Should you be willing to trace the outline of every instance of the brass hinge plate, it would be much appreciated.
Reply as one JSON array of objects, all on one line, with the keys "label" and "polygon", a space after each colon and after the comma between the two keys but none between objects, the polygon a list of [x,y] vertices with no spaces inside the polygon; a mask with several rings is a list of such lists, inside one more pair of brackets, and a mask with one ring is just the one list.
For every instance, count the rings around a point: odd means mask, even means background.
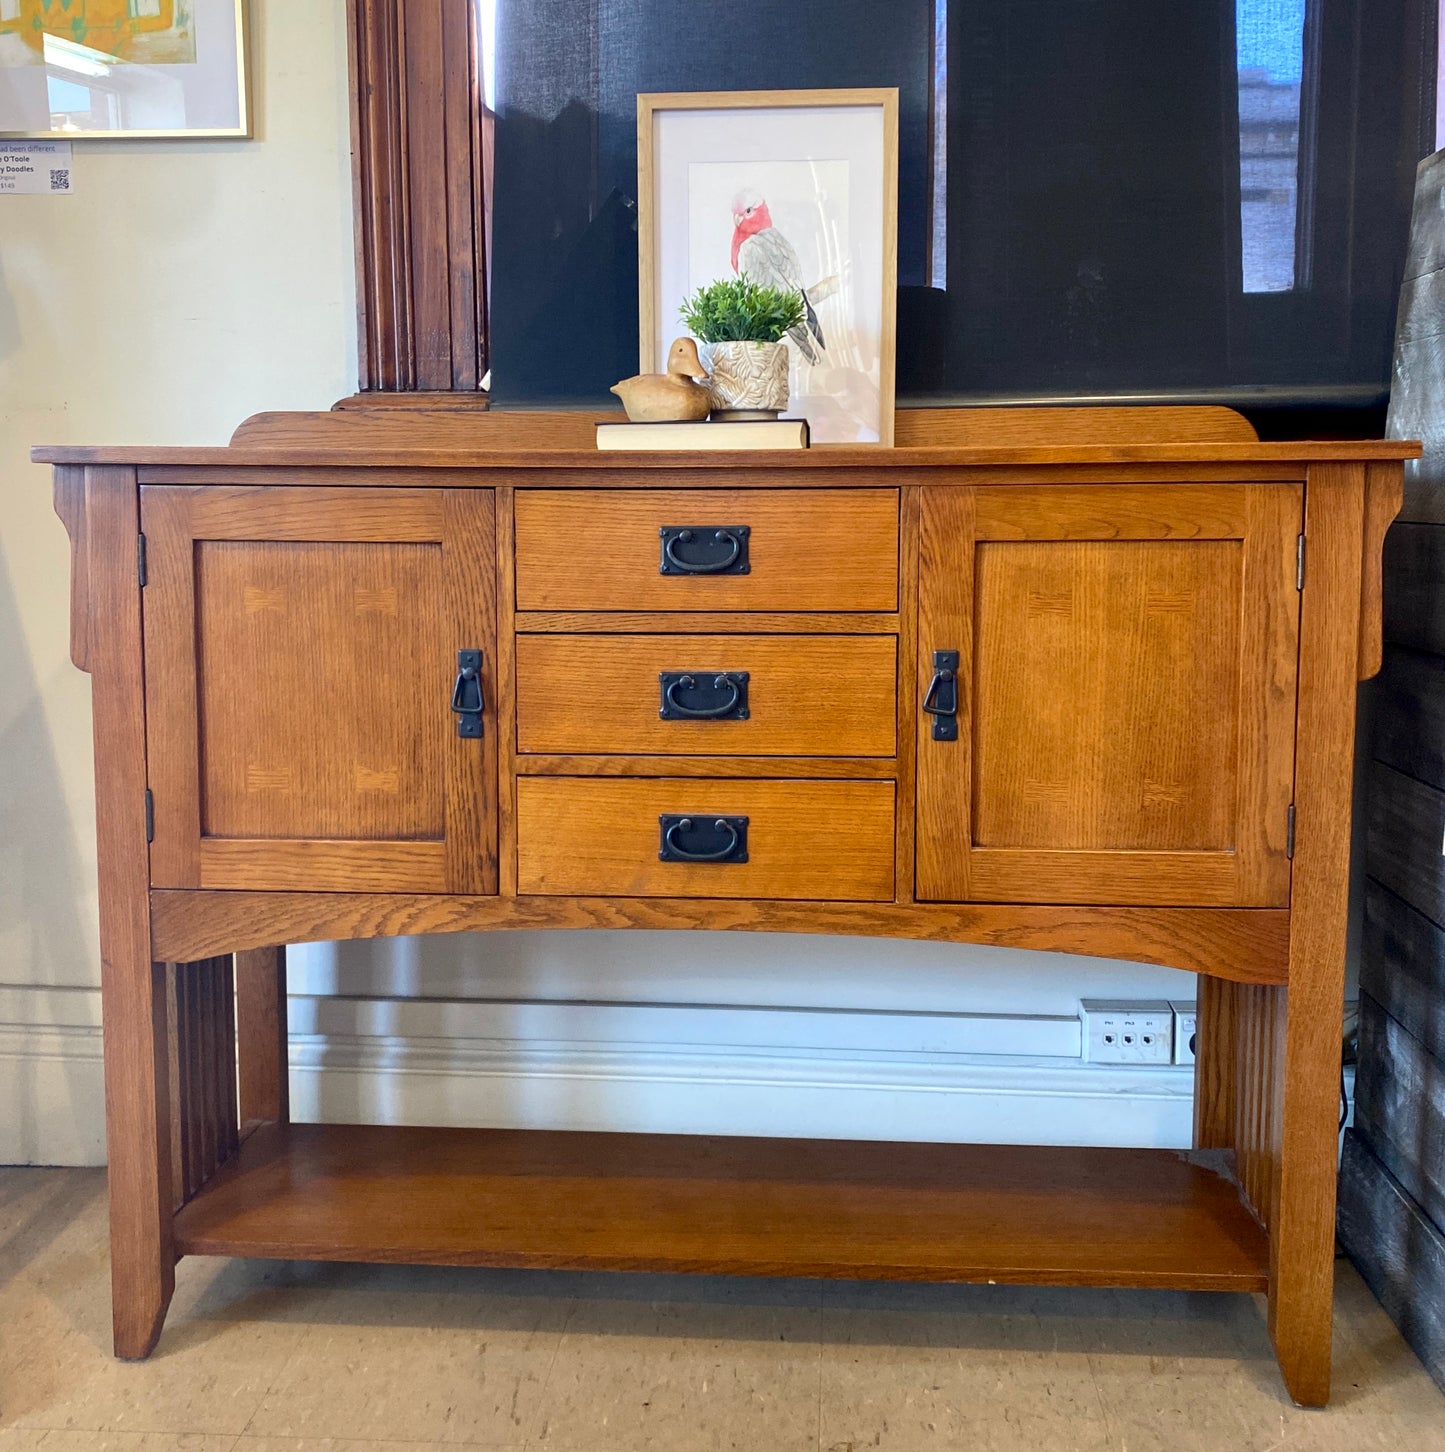
[{"label": "brass hinge plate", "polygon": [[1300,533],[1297,538],[1297,590],[1302,592],[1305,580],[1306,540],[1304,533]]}]

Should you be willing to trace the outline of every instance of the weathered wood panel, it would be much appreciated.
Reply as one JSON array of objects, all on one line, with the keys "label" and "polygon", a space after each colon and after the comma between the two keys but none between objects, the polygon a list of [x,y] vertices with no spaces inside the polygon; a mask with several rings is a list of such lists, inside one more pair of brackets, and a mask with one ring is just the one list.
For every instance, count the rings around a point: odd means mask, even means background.
[{"label": "weathered wood panel", "polygon": [[1437,923],[1445,924],[1445,857],[1442,853],[1442,841],[1445,837],[1445,794],[1378,762],[1372,767],[1367,822],[1368,871],[1374,878]]},{"label": "weathered wood panel", "polygon": [[1346,1134],[1340,1185],[1339,1234],[1350,1258],[1432,1376],[1445,1388],[1445,1237],[1424,1215],[1356,1133]]},{"label": "weathered wood panel", "polygon": [[1445,1067],[1366,994],[1360,1001],[1360,1049],[1355,1102],[1355,1129],[1367,1139],[1376,1155],[1437,1226],[1445,1226]]},{"label": "weathered wood panel", "polygon": [[1384,601],[1384,631],[1386,643],[1403,645],[1445,656],[1445,590],[1440,587],[1445,578],[1445,531],[1434,525],[1401,522],[1392,527],[1385,540],[1383,559]]},{"label": "weathered wood panel", "polygon": [[1445,788],[1445,659],[1406,647],[1392,645],[1385,650],[1383,664],[1375,689],[1373,752],[1375,759],[1434,787]]},{"label": "weathered wood panel", "polygon": [[1365,885],[1360,986],[1434,1055],[1445,1061],[1445,931],[1373,879]]}]

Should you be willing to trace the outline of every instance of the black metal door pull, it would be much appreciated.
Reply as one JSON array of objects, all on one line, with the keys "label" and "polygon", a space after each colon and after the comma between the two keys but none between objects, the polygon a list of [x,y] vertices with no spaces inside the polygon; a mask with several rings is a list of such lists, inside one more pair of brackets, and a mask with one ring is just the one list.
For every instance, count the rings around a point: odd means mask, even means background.
[{"label": "black metal door pull", "polygon": [[457,717],[457,735],[464,738],[480,738],[483,734],[482,714],[485,706],[481,674],[483,654],[481,650],[458,650],[457,655],[457,675],[451,698],[450,707]]},{"label": "black metal door pull", "polygon": [[659,570],[660,574],[746,574],[750,572],[748,553],[750,528],[744,525],[726,526],[664,526],[660,528],[661,556]]},{"label": "black metal door pull", "polygon": [[933,657],[934,674],[923,699],[921,710],[933,716],[932,739],[936,741],[955,741],[958,735],[957,713],[958,709],[957,673],[959,662],[959,651],[936,650]]},{"label": "black metal door pull", "polygon": [[660,839],[659,860],[669,862],[712,863],[744,863],[748,861],[747,842],[748,816],[722,816],[710,819],[678,814],[659,815]]},{"label": "black metal door pull", "polygon": [[707,720],[749,719],[747,692],[749,677],[747,672],[698,671],[694,672],[661,672],[659,676],[661,696],[659,715],[663,720],[682,719]]}]

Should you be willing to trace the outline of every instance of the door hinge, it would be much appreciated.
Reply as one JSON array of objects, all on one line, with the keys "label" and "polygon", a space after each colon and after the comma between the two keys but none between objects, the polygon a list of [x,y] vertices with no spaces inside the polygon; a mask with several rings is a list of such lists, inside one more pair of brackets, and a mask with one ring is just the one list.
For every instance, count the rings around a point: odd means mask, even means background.
[{"label": "door hinge", "polygon": [[154,839],[154,800],[152,790],[147,788],[144,794],[145,819],[146,839],[147,843],[152,843]]},{"label": "door hinge", "polygon": [[1297,590],[1302,592],[1305,580],[1306,536],[1302,531],[1297,538]]},{"label": "door hinge", "polygon": [[1295,804],[1291,803],[1288,810],[1287,819],[1287,835],[1286,846],[1287,858],[1292,860],[1295,852],[1296,830],[1296,809]]},{"label": "door hinge", "polygon": [[141,532],[138,536],[138,552],[137,556],[138,574],[139,587],[144,588],[148,582],[147,543],[145,534]]}]

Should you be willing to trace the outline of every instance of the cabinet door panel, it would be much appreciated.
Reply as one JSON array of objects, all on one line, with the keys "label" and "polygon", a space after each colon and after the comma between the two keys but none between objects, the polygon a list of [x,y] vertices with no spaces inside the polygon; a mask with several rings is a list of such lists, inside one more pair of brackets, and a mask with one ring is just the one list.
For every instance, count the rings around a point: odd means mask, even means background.
[{"label": "cabinet door panel", "polygon": [[489,491],[215,488],[151,487],[142,491],[142,522],[148,543],[149,581],[144,595],[150,773],[157,821],[151,868],[154,885],[279,889],[488,892],[496,891],[495,760],[490,705],[482,739],[459,737],[450,704],[458,649],[482,649],[485,675],[494,647],[494,513]]},{"label": "cabinet door panel", "polygon": [[1287,821],[1291,793],[1298,598],[1294,575],[1302,496],[1295,486],[1223,485],[935,490],[924,491],[920,615],[920,660],[943,648],[960,652],[958,740],[934,741],[931,718],[920,723],[917,888],[920,899],[1141,904],[1280,905],[1288,901]]},{"label": "cabinet door panel", "polygon": [[[436,654],[418,638],[418,622],[431,622],[441,635],[441,550],[438,544],[199,541],[195,548],[197,683],[205,749],[200,764],[202,837],[439,840],[444,833],[444,738],[427,723],[437,712]],[[239,682],[265,683],[237,708],[236,687]]]},{"label": "cabinet door panel", "polygon": [[1083,849],[1229,849],[1237,810],[1235,750],[1230,731],[1194,729],[1209,716],[1237,720],[1240,541],[979,542],[975,557],[976,642],[973,704],[974,843],[980,847]]}]

